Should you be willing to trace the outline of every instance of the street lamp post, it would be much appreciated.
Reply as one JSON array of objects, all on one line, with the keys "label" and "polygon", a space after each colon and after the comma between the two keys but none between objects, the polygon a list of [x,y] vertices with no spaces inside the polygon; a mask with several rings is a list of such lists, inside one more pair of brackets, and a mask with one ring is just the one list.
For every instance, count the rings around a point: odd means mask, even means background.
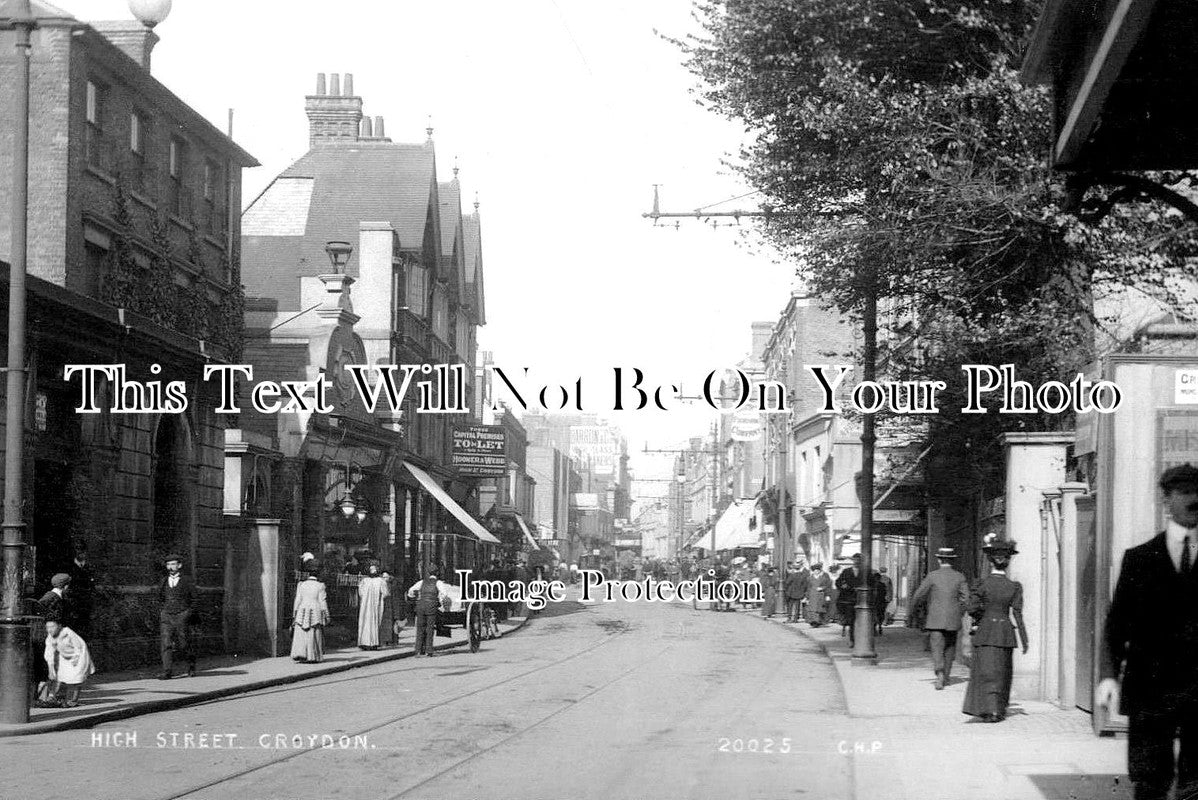
[{"label": "street lamp post", "polygon": [[[875,420],[872,413],[863,414],[861,480],[858,487],[861,529],[861,573],[856,593],[854,644],[852,656],[854,664],[872,664],[877,662],[875,647],[870,578],[872,571],[872,532],[874,497]],[[872,268],[867,268],[863,316],[863,381],[874,382],[876,375],[877,301],[876,278]]]},{"label": "street lamp post", "polygon": [[28,148],[31,36],[35,23],[28,0],[15,0],[8,5],[12,13],[5,26],[13,28],[16,34],[16,67],[13,150],[14,154],[13,175],[9,302],[3,523],[3,571],[0,580],[0,722],[11,724],[29,722],[30,684],[29,680],[30,632],[27,623],[19,617],[24,552],[23,481],[25,414],[26,271],[28,203]]}]

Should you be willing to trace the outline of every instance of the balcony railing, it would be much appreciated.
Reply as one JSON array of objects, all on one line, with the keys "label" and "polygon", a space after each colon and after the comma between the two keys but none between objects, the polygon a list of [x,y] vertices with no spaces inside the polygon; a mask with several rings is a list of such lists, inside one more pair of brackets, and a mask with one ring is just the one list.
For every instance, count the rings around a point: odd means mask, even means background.
[{"label": "balcony railing", "polygon": [[396,314],[395,335],[400,345],[423,353],[427,353],[429,333],[428,325],[417,315],[406,309],[399,309]]},{"label": "balcony railing", "polygon": [[457,362],[454,358],[452,349],[447,345],[436,335],[430,331],[427,336],[427,351],[433,364],[448,364]]}]

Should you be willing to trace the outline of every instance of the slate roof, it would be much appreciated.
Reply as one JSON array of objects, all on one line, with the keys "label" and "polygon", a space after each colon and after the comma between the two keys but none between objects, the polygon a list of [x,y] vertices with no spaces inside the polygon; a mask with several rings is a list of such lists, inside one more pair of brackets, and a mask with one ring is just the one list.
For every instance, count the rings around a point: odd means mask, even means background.
[{"label": "slate roof", "polygon": [[[450,281],[459,294],[464,291],[466,279],[464,272],[463,249],[460,238],[462,227],[461,198],[460,185],[456,177],[451,182],[438,184],[439,196],[439,217],[441,225],[441,247],[443,261],[447,264],[452,264],[452,268],[447,267],[440,272],[443,279]],[[457,260],[451,262],[456,252]]]},{"label": "slate roof", "polygon": [[[426,239],[426,226],[432,223],[435,238],[437,214],[429,211],[437,196],[433,143],[418,144],[364,143],[360,145],[317,146],[279,175],[242,215],[242,278],[248,296],[277,298],[281,309],[299,308],[299,277],[326,274],[330,268],[324,249],[329,240],[344,240],[357,247],[360,221],[388,221],[395,228],[402,250],[420,251]],[[357,276],[357,258],[351,259],[347,273]]]},{"label": "slate roof", "polygon": [[476,212],[462,217],[465,273],[465,283],[461,292],[464,302],[468,302],[472,309],[474,318],[478,325],[485,325],[485,300],[483,286],[483,269],[481,243],[481,224],[479,214]]}]

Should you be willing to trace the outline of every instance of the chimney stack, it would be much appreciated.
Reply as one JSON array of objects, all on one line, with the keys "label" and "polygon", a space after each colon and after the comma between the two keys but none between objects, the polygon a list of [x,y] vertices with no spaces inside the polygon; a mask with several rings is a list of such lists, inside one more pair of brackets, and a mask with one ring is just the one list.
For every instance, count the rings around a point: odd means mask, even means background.
[{"label": "chimney stack", "polygon": [[341,77],[338,73],[330,73],[326,91],[325,73],[317,73],[317,94],[305,97],[305,110],[310,122],[310,145],[345,144],[356,144],[362,137],[362,99],[352,94],[353,83],[351,74],[346,73],[345,92],[342,92]]},{"label": "chimney stack", "polygon": [[767,346],[773,334],[774,328],[774,323],[766,321],[756,321],[751,324],[752,331],[751,356],[754,360],[759,362],[763,361],[764,353]]},{"label": "chimney stack", "polygon": [[368,138],[372,138],[372,127],[371,118],[367,116],[364,116],[361,122],[360,133],[360,138],[366,139]]},{"label": "chimney stack", "polygon": [[160,39],[150,28],[135,20],[128,21],[104,21],[87,23],[94,29],[148,72],[151,66],[151,52]]},{"label": "chimney stack", "polygon": [[374,135],[378,138],[385,138],[384,119],[382,116],[374,116]]}]

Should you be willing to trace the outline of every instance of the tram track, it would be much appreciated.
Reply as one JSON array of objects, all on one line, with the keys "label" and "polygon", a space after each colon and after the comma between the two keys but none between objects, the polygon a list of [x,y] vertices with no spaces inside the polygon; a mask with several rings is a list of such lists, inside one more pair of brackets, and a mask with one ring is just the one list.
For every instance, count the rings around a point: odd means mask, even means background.
[{"label": "tram track", "polygon": [[666,646],[649,658],[644,659],[615,677],[590,690],[580,697],[571,700],[558,708],[496,742],[449,765],[398,793],[387,797],[383,800],[398,800],[427,785],[467,763],[483,756],[537,728],[551,719],[565,712],[578,709],[582,703],[632,674],[640,672],[649,664],[669,652],[671,648]]},{"label": "tram track", "polygon": [[[463,693],[393,717],[346,734],[349,738],[362,737],[392,725],[429,713],[538,673],[549,670],[588,654],[620,639],[627,631],[621,631],[615,635],[609,634],[589,645],[567,656]],[[319,747],[292,751],[265,761],[186,788],[171,794],[162,796],[157,800],[179,800],[273,767],[322,751]],[[580,701],[625,676],[629,671],[585,695]],[[509,739],[526,731],[522,730],[512,735]],[[567,709],[563,708],[558,710],[555,714]]]}]

